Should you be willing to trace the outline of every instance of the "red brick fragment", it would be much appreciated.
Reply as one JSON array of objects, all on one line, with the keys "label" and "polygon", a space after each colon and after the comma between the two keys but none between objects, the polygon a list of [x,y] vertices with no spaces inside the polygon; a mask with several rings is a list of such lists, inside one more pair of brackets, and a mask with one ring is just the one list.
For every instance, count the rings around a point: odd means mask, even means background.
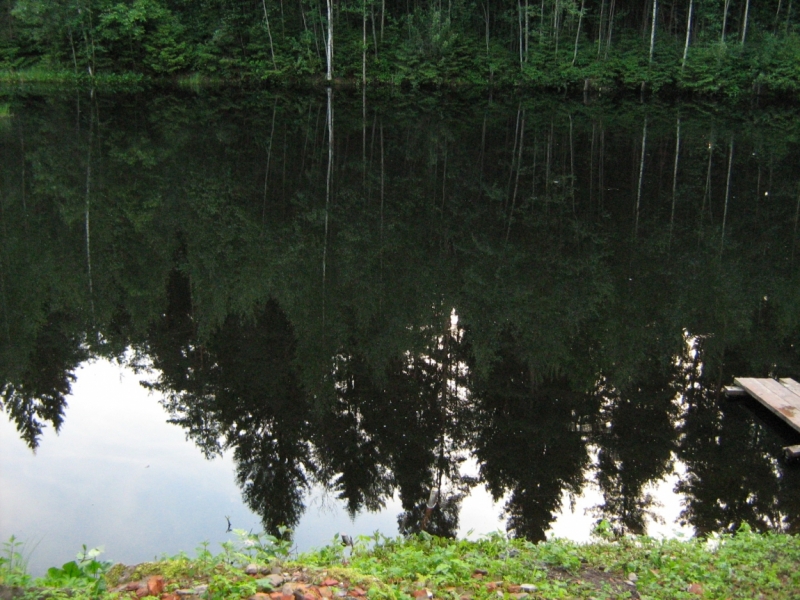
[{"label": "red brick fragment", "polygon": [[362,597],[366,595],[366,591],[359,587],[358,587],[351,589],[349,593],[351,596],[358,597]]},{"label": "red brick fragment", "polygon": [[322,582],[321,586],[333,586],[338,585],[339,581],[333,578],[327,578]]},{"label": "red brick fragment", "polygon": [[165,584],[163,576],[153,576],[148,579],[147,583],[147,587],[148,595],[159,597],[164,591]]},{"label": "red brick fragment", "polygon": [[701,585],[697,583],[693,583],[688,586],[688,587],[687,591],[692,594],[694,594],[700,596],[704,595],[704,591],[702,585]]}]

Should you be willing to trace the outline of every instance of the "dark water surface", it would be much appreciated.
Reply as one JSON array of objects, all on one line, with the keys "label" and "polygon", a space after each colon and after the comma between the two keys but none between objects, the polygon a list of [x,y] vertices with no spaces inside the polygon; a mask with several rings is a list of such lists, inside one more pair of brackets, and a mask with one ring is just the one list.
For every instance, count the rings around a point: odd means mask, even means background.
[{"label": "dark water surface", "polygon": [[[491,493],[484,520],[502,519],[511,535],[543,540],[569,502],[594,490],[584,529],[605,518],[617,532],[653,532],[667,505],[680,505],[667,530],[734,531],[743,521],[760,530],[797,531],[800,526],[800,470],[781,462],[780,449],[800,437],[748,402],[725,400],[718,391],[735,376],[800,377],[800,246],[800,118],[791,108],[767,107],[734,112],[713,106],[582,103],[551,97],[424,96],[169,90],[128,94],[8,92],[12,117],[0,120],[2,219],[0,362],[4,408],[19,432],[5,426],[3,436],[44,449],[54,423],[69,429],[72,408],[64,410],[73,385],[91,385],[90,359],[113,359],[136,371],[153,393],[132,402],[157,408],[150,418],[189,438],[158,450],[140,440],[150,425],[131,422],[129,447],[120,463],[139,461],[144,450],[178,462],[225,454],[226,472],[240,490],[217,503],[215,485],[175,504],[172,525],[154,521],[141,560],[165,550],[157,544],[185,514],[208,507],[216,522],[190,529],[198,542],[225,523],[217,512],[238,510],[249,528],[303,527],[308,499],[323,492],[347,515],[378,511],[389,534],[419,531],[431,488],[442,493],[426,529],[450,536],[464,530],[460,511],[477,493]],[[22,501],[10,502],[36,471],[36,457],[3,462],[2,534],[18,533]],[[186,482],[127,496],[141,514],[166,514],[169,499],[212,475],[186,467]],[[79,530],[104,515],[65,504],[57,519]],[[25,503],[26,519],[52,519],[58,500]],[[111,410],[86,431],[127,431]],[[111,498],[124,482],[85,477]],[[331,538],[320,526],[318,546]],[[57,489],[56,477],[39,489]],[[480,530],[480,513],[468,518]]]}]

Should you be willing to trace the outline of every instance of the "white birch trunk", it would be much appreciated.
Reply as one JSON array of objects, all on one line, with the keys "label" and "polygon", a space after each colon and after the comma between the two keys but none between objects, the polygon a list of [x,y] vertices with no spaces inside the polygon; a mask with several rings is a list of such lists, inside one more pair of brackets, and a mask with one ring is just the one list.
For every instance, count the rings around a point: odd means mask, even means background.
[{"label": "white birch trunk", "polygon": [[745,42],[748,26],[749,14],[749,10],[750,0],[746,0],[744,18],[744,22],[742,32],[741,40],[742,46]]},{"label": "white birch trunk", "polygon": [[582,0],[578,23],[573,56],[572,65],[574,66],[577,57],[579,40],[580,38],[581,29],[583,14],[584,14],[585,0]]},{"label": "white birch trunk", "polygon": [[651,27],[650,45],[649,58],[649,63],[652,64],[654,51],[655,37],[656,30],[657,12],[657,0],[653,0],[653,5]]},{"label": "white birch trunk", "polygon": [[272,36],[271,35],[271,31],[266,3],[266,0],[262,0],[262,4],[266,28],[267,30],[270,47],[271,58],[273,65],[274,69],[277,70]]},{"label": "white birch trunk", "polygon": [[683,55],[681,69],[682,70],[684,69],[687,60],[690,43],[691,29],[692,25],[693,5],[693,0],[690,0],[687,21],[687,26],[685,42]]},{"label": "white birch trunk", "polygon": [[326,0],[327,8],[327,27],[326,52],[326,57],[327,69],[326,78],[329,83],[332,79],[333,69],[333,25],[332,4],[333,0]]}]

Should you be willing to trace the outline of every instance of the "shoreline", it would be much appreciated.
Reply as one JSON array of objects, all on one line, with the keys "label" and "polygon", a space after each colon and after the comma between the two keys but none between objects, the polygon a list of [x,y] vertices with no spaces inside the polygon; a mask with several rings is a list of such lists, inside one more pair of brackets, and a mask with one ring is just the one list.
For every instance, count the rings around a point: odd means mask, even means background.
[{"label": "shoreline", "polygon": [[98,550],[84,550],[74,562],[49,570],[47,577],[34,580],[0,562],[0,595],[4,598],[75,598],[189,600],[241,599],[246,600],[404,600],[526,600],[568,598],[707,598],[750,597],[783,599],[800,597],[800,574],[795,567],[800,558],[800,538],[790,534],[756,533],[744,524],[735,534],[676,540],[635,536],[613,537],[607,523],[601,522],[595,532],[596,541],[584,545],[557,539],[537,544],[494,534],[473,542],[436,538],[424,533],[405,539],[392,539],[376,534],[343,544],[338,535],[328,547],[291,557],[288,542],[265,534],[257,535],[236,531],[238,541],[224,543],[221,554],[213,554],[203,545],[193,559],[184,554],[134,566],[114,565],[98,561]]}]

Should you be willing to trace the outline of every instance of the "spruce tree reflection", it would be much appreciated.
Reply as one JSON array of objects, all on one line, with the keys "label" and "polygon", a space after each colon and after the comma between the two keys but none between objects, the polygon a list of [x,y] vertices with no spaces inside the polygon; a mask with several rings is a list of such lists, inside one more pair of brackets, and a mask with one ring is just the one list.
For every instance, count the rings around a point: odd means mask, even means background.
[{"label": "spruce tree reflection", "polygon": [[596,415],[596,401],[592,395],[572,389],[566,377],[545,377],[538,380],[527,364],[519,358],[512,339],[509,335],[504,347],[486,380],[476,385],[476,417],[475,455],[481,462],[480,475],[496,501],[509,491],[511,495],[504,508],[508,517],[507,528],[513,535],[541,542],[560,507],[563,493],[579,494],[583,485],[585,471],[590,463],[585,441],[579,433],[574,431],[575,415]]},{"label": "spruce tree reflection", "polygon": [[[703,363],[714,362],[706,360],[705,344],[698,343],[693,375],[697,385],[686,389],[680,456],[688,468],[676,489],[686,496],[685,507],[681,514],[682,521],[694,527],[699,534],[714,532],[735,532],[743,522],[758,530],[782,529],[782,520],[779,507],[781,465],[778,460],[781,445],[775,433],[751,418],[742,418],[741,411],[749,410],[744,406],[746,401],[727,401],[718,391],[716,368],[703,369]],[[738,363],[734,352],[729,362]]]},{"label": "spruce tree reflection", "polygon": [[260,516],[266,531],[276,534],[280,525],[294,527],[303,511],[302,493],[308,485],[307,474],[313,471],[308,440],[310,426],[308,402],[298,383],[294,363],[295,338],[290,323],[275,301],[270,300],[255,309],[252,318],[230,315],[203,346],[194,334],[188,279],[174,271],[169,286],[169,306],[148,341],[148,350],[154,367],[162,373],[152,387],[166,395],[165,407],[170,413],[171,421],[182,426],[207,456],[213,456],[226,449],[232,449],[236,467],[236,476],[246,502]]},{"label": "spruce tree reflection", "polygon": [[[404,510],[398,518],[402,534],[420,531],[426,502],[432,489],[443,492],[440,501],[430,514],[426,529],[430,533],[453,537],[457,531],[460,502],[471,482],[459,474],[459,466],[463,459],[463,413],[466,409],[464,360],[468,352],[463,342],[463,332],[454,328],[431,325],[426,333],[430,341],[427,348],[390,361],[383,374],[373,374],[359,354],[339,354],[334,372],[336,399],[328,408],[314,441],[319,445],[322,468],[330,485],[345,500],[352,515],[362,507],[380,507],[396,488]],[[433,323],[449,322],[449,316],[433,311]]]},{"label": "spruce tree reflection", "polygon": [[672,470],[672,454],[677,446],[677,433],[675,425],[678,411],[673,401],[676,394],[674,382],[676,376],[674,367],[652,357],[639,365],[640,370],[635,379],[618,388],[607,382],[599,392],[603,398],[601,421],[609,423],[610,427],[602,428],[600,434],[594,438],[598,448],[598,463],[597,480],[604,497],[604,503],[596,509],[599,516],[607,520],[618,535],[629,532],[645,534],[646,516],[654,517],[655,502],[651,494],[643,491],[647,485],[658,481]]},{"label": "spruce tree reflection", "polygon": [[13,371],[4,373],[2,377],[0,409],[4,409],[14,423],[21,437],[32,450],[37,449],[44,422],[48,422],[59,432],[67,404],[66,397],[71,393],[71,385],[75,378],[74,372],[80,364],[89,357],[78,320],[74,317],[62,312],[52,312],[47,315],[47,320],[39,330],[32,348],[26,360]]}]

